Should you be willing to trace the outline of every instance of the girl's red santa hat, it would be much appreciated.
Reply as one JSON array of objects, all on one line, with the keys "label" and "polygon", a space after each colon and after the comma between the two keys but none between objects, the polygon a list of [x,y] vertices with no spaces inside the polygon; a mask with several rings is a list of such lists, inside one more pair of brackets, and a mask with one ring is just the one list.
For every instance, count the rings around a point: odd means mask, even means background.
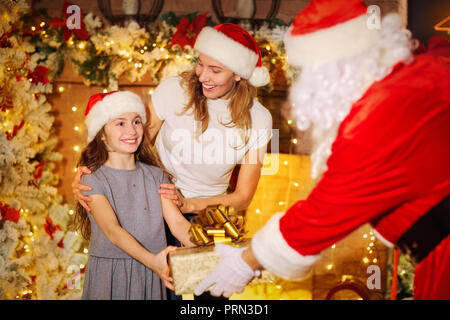
[{"label": "girl's red santa hat", "polygon": [[284,41],[289,63],[295,66],[300,67],[305,64],[324,63],[354,56],[370,48],[372,44],[376,43],[380,36],[380,31],[372,27],[368,22],[367,7],[361,0],[312,0],[310,4],[297,15],[293,23],[286,33]]},{"label": "girl's red santa hat", "polygon": [[246,30],[239,26],[231,23],[224,23],[213,27],[204,27],[197,37],[194,47],[197,51],[206,55],[218,61],[224,66],[228,68],[241,77],[249,80],[250,84],[256,87],[263,86],[270,82],[270,78],[268,70],[261,64],[261,53],[254,39]]},{"label": "girl's red santa hat", "polygon": [[113,91],[106,93],[98,93],[91,96],[88,102],[85,114],[86,118],[85,121],[88,131],[88,143],[92,141],[98,133],[109,120],[125,113],[136,112],[141,118],[144,124],[146,121],[146,109],[139,96],[133,92],[127,91]]}]

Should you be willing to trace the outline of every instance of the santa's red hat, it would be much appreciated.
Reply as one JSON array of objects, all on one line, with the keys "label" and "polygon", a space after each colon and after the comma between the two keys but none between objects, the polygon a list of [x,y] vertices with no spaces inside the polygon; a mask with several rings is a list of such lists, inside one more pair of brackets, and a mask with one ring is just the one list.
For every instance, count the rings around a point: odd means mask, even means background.
[{"label": "santa's red hat", "polygon": [[246,30],[239,26],[231,23],[224,23],[213,27],[204,27],[198,36],[194,47],[197,51],[206,55],[216,60],[239,76],[249,80],[250,84],[257,87],[267,85],[270,81],[269,71],[261,64],[261,53],[254,39]]},{"label": "santa's red hat", "polygon": [[284,40],[289,63],[295,66],[301,67],[302,65],[316,63],[324,63],[354,56],[370,48],[370,46],[378,41],[380,34],[379,30],[372,28],[368,23],[367,6],[360,0],[312,0],[310,4],[297,15],[293,23],[286,33]]},{"label": "santa's red hat", "polygon": [[85,121],[88,131],[88,143],[92,141],[105,124],[111,119],[125,113],[134,112],[139,114],[144,124],[146,121],[146,112],[144,104],[138,95],[129,91],[113,91],[106,93],[98,93],[91,96],[88,102],[85,114],[86,118]]}]

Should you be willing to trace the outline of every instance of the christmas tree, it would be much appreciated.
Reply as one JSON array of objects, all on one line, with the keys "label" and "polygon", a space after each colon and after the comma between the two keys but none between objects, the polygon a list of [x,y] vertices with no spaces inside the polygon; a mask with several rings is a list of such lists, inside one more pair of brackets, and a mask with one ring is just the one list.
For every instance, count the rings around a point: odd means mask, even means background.
[{"label": "christmas tree", "polygon": [[67,232],[67,226],[71,211],[68,205],[62,203],[62,199],[57,190],[58,177],[52,172],[55,166],[55,162],[61,160],[62,156],[54,151],[58,139],[52,134],[53,117],[50,113],[51,106],[46,99],[46,95],[52,92],[51,76],[55,74],[54,66],[55,56],[44,53],[22,34],[21,19],[30,9],[24,0],[1,0],[0,9],[3,14],[0,23],[0,209],[0,299],[51,299],[78,298],[80,294],[80,272],[88,257],[83,253],[79,253],[82,238],[75,232]]}]

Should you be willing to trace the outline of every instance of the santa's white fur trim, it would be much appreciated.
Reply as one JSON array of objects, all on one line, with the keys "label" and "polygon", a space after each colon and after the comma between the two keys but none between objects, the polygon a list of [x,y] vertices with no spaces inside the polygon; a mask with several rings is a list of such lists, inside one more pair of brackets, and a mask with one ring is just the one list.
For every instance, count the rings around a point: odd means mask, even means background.
[{"label": "santa's white fur trim", "polygon": [[394,244],[385,238],[375,229],[373,229],[373,232],[376,237],[385,245],[390,248],[393,248],[394,246]]},{"label": "santa's white fur trim", "polygon": [[284,38],[288,62],[293,65],[299,67],[305,64],[318,63],[324,63],[355,55],[367,49],[379,39],[380,34],[379,30],[371,29],[367,26],[368,15],[364,14],[358,17],[326,29],[302,35],[291,35],[292,26],[287,31]]},{"label": "santa's white fur trim", "polygon": [[134,112],[138,113],[145,124],[146,120],[146,112],[144,104],[138,95],[129,91],[119,91],[106,96],[94,105],[86,117],[85,121],[88,131],[88,143],[92,141],[104,125],[111,119],[125,113]]},{"label": "santa's white fur trim", "polygon": [[251,77],[259,58],[258,54],[222,33],[211,27],[204,27],[198,36],[194,47],[198,52],[202,53],[219,62],[224,66],[228,68],[238,75],[246,79]]},{"label": "santa's white fur trim", "polygon": [[290,246],[286,241],[280,231],[279,222],[284,213],[280,212],[272,216],[262,229],[255,234],[252,240],[251,247],[254,254],[259,263],[267,270],[282,278],[290,280],[299,280],[306,277],[310,271],[312,266],[318,259],[320,255],[313,255],[303,256]]}]

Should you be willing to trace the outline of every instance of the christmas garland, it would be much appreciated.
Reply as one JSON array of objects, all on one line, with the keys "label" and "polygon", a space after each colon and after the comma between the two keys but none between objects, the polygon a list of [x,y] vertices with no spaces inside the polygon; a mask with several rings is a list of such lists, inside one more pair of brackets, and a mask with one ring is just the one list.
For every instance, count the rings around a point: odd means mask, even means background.
[{"label": "christmas garland", "polygon": [[[37,12],[37,16],[26,15],[21,19],[22,23],[16,31],[24,35],[29,35],[31,42],[42,57],[38,62],[58,74],[62,69],[65,61],[70,61],[74,66],[78,74],[82,76],[86,85],[92,84],[105,86],[110,90],[118,90],[118,80],[124,75],[131,82],[140,81],[145,74],[150,74],[155,85],[166,78],[177,74],[192,67],[195,61],[194,52],[192,48],[197,35],[204,26],[214,24],[206,14],[193,13],[186,15],[177,16],[170,12],[161,15],[158,20],[146,29],[141,27],[135,22],[130,20],[125,27],[114,25],[102,29],[102,21],[91,13],[81,17],[81,29],[70,30],[65,24],[68,18],[67,7],[71,4],[65,1],[62,10],[62,16],[58,18],[52,18],[42,9]],[[273,74],[277,67],[283,69],[289,83],[295,75],[295,71],[287,66],[282,39],[286,27],[281,25],[271,29],[265,26],[253,32],[263,56],[263,62]],[[270,85],[265,88],[271,90]]]}]

